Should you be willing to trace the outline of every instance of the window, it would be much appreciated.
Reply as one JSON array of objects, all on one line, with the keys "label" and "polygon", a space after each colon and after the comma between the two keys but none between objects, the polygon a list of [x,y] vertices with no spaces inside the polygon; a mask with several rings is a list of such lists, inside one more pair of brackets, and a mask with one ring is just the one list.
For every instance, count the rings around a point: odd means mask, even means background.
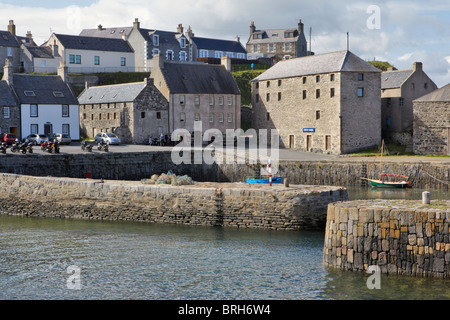
[{"label": "window", "polygon": [[214,96],[215,95],[210,95],[209,98],[209,104],[210,106],[214,106],[215,101]]},{"label": "window", "polygon": [[330,81],[335,81],[335,74],[331,74],[330,77]]},{"label": "window", "polygon": [[270,86],[270,81],[267,81],[266,86],[268,89]]},{"label": "window", "polygon": [[75,64],[75,55],[71,55],[73,54],[69,55],[69,63],[71,64]]},{"label": "window", "polygon": [[200,96],[195,96],[194,98],[194,102],[195,106],[200,106]]},{"label": "window", "polygon": [[141,119],[144,119],[146,114],[145,111],[142,111],[141,114]]},{"label": "window", "polygon": [[185,48],[186,44],[186,39],[182,37],[181,39],[180,37],[180,46],[181,48]]},{"label": "window", "polygon": [[28,97],[34,96],[32,97],[36,96],[35,95],[34,91],[24,91],[24,95]]},{"label": "window", "polygon": [[153,45],[155,46],[159,46],[159,35],[153,35]]},{"label": "window", "polygon": [[363,97],[364,95],[364,88],[358,88],[357,93],[358,97]]},{"label": "window", "polygon": [[7,55],[8,57],[12,57],[13,53],[12,55],[12,48],[11,47],[7,47]]},{"label": "window", "polygon": [[335,95],[335,88],[331,88],[330,91],[330,97],[334,97]]},{"label": "window", "polygon": [[424,83],[424,89],[428,89],[428,83]]},{"label": "window", "polygon": [[223,113],[219,113],[219,122],[222,123],[224,122],[224,114]]},{"label": "window", "polygon": [[156,117],[157,119],[161,119],[161,112],[157,111],[159,112],[156,112]]},{"label": "window", "polygon": [[306,84],[307,82],[307,77],[303,77],[303,84]]},{"label": "window", "polygon": [[3,117],[6,119],[10,118],[10,108],[8,107],[4,107],[3,110]]},{"label": "window", "polygon": [[255,85],[256,89],[260,88],[259,87],[259,82],[256,82]]},{"label": "window", "polygon": [[290,47],[291,47],[290,43],[285,43],[284,49],[286,50],[284,51],[290,51]]},{"label": "window", "polygon": [[253,34],[253,39],[262,39],[262,34],[260,33],[256,33],[258,34]]},{"label": "window", "polygon": [[233,98],[234,97],[230,96],[228,98],[228,105],[231,106],[233,105]]},{"label": "window", "polygon": [[179,60],[181,61],[185,61],[187,60],[187,56],[186,52],[182,51],[179,53]]},{"label": "window", "polygon": [[41,67],[45,68],[46,66],[46,60],[42,60],[41,63]]},{"label": "window", "polygon": [[320,110],[317,110],[316,113],[316,120],[319,120],[320,118]]},{"label": "window", "polygon": [[208,50],[200,50],[199,57],[202,58],[208,57]]},{"label": "window", "polygon": [[268,47],[268,51],[271,52],[275,51],[275,49],[274,44],[269,44]]},{"label": "window", "polygon": [[184,105],[185,103],[185,96],[184,95],[180,95],[179,97],[179,101],[180,105]]},{"label": "window", "polygon": [[320,98],[320,89],[316,89],[316,98]]},{"label": "window", "polygon": [[253,47],[253,52],[255,53],[259,51],[259,48],[257,44],[254,44]]},{"label": "window", "polygon": [[38,134],[38,124],[31,124],[30,127],[30,133],[33,134]]},{"label": "window", "polygon": [[319,83],[320,81],[320,76],[316,76],[316,83]]},{"label": "window", "polygon": [[69,117],[69,105],[62,105],[62,117]]},{"label": "window", "polygon": [[278,86],[280,87],[282,84],[282,80],[278,80]]},{"label": "window", "polygon": [[233,52],[226,52],[225,55],[226,57],[233,58],[234,56]]},{"label": "window", "polygon": [[399,106],[404,106],[404,98],[399,98]]},{"label": "window", "polygon": [[185,121],[185,117],[186,117],[185,113],[180,113],[180,122],[184,122]]},{"label": "window", "polygon": [[63,98],[64,96],[63,92],[59,91],[53,91],[53,96],[59,98]]},{"label": "window", "polygon": [[228,122],[231,123],[233,122],[233,113],[229,113],[228,116]]},{"label": "window", "polygon": [[70,135],[70,124],[62,124],[62,134]]},{"label": "window", "polygon": [[30,107],[30,117],[38,117],[38,105],[35,104],[31,104]]},{"label": "window", "polygon": [[81,64],[81,55],[75,55],[75,64]]},{"label": "window", "polygon": [[94,120],[94,114],[91,114],[91,120]]},{"label": "window", "polygon": [[86,113],[83,113],[83,119],[85,120],[87,117]]},{"label": "window", "polygon": [[100,65],[100,56],[94,56],[94,65]]},{"label": "window", "polygon": [[266,100],[267,102],[270,101],[270,93],[267,93],[266,96]]},{"label": "window", "polygon": [[210,123],[214,123],[214,113],[210,113],[209,116],[209,121]]},{"label": "window", "polygon": [[363,81],[364,79],[364,74],[362,73],[358,73],[358,81]]},{"label": "window", "polygon": [[294,36],[294,32],[290,31],[292,32],[284,32],[284,37],[287,38],[293,38]]},{"label": "window", "polygon": [[125,57],[121,57],[121,66],[126,66],[126,58]]},{"label": "window", "polygon": [[102,115],[100,112],[98,115],[98,120],[102,120]]},{"label": "window", "polygon": [[223,56],[223,52],[221,51],[215,51],[215,58],[222,58]]},{"label": "window", "polygon": [[270,114],[268,111],[266,114],[266,120],[269,121],[270,121]]},{"label": "window", "polygon": [[303,99],[306,99],[307,97],[307,91],[305,90],[303,90]]},{"label": "window", "polygon": [[171,50],[167,50],[166,53],[166,60],[169,60],[170,61],[174,60],[174,52]]},{"label": "window", "polygon": [[278,92],[278,101],[282,100],[281,99],[282,93],[280,92]]},{"label": "window", "polygon": [[194,116],[194,121],[200,121],[200,113],[195,113]]},{"label": "window", "polygon": [[224,105],[224,97],[223,96],[219,96],[219,105],[222,106]]}]

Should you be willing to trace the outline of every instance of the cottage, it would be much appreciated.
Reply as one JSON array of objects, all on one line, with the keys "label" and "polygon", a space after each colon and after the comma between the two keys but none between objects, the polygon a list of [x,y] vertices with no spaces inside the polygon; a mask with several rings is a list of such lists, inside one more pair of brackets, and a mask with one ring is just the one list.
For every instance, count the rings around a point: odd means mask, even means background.
[{"label": "cottage", "polygon": [[280,61],[252,81],[252,91],[253,125],[255,129],[277,129],[281,139],[281,146],[306,151],[337,154],[347,153],[378,145],[381,140],[380,79],[381,71],[349,51],[340,51],[330,53]]},{"label": "cottage", "polygon": [[143,144],[148,142],[150,137],[157,138],[161,133],[165,134],[169,134],[168,123],[168,103],[165,97],[154,86],[152,78],[147,78],[142,82],[114,85],[90,87],[86,88],[79,96],[80,108],[80,113],[81,135],[85,137],[93,137],[100,132],[111,132],[115,134],[125,143]]},{"label": "cottage", "polygon": [[3,63],[4,63],[7,58],[11,58],[9,63],[14,62],[13,69],[14,72],[21,72],[25,71],[24,66],[23,58],[21,50],[21,45],[32,46],[36,46],[32,38],[30,30],[25,37],[16,35],[16,26],[13,20],[10,20],[6,31],[0,30],[0,67],[4,67]]},{"label": "cottage", "polygon": [[[19,115],[15,112],[10,114],[10,118],[9,131],[17,131],[19,138],[24,138],[30,134],[45,134],[58,133],[69,134],[73,140],[79,140],[79,134],[78,101],[70,86],[67,82],[67,67],[62,63],[58,70],[58,75],[43,75],[13,74],[11,64],[8,60],[4,68],[3,80],[8,86],[15,97],[17,102]],[[21,122],[16,122],[19,116]]]},{"label": "cottage", "polygon": [[239,89],[231,73],[231,60],[227,57],[222,58],[223,65],[211,65],[197,62],[183,63],[165,61],[157,54],[154,58],[155,63],[152,74],[156,86],[169,102],[169,131],[172,132],[176,129],[185,129],[190,132],[194,132],[194,123],[196,122],[202,125],[202,133],[209,129],[218,129],[224,134],[228,128],[235,130],[240,128],[240,118],[241,98]]},{"label": "cottage", "polygon": [[413,131],[413,149],[415,154],[429,154],[450,155],[450,84],[449,84],[413,101],[414,128]]},{"label": "cottage", "polygon": [[256,29],[254,22],[252,20],[250,27],[250,34],[246,46],[248,54],[248,59],[270,58],[275,62],[286,59],[307,56],[307,43],[304,32],[304,25],[300,19],[297,28],[277,29]]},{"label": "cottage", "polygon": [[437,89],[436,85],[427,75],[423,70],[423,65],[419,62],[415,62],[412,69],[404,70],[389,70],[381,74],[382,128],[382,136],[387,141],[397,142],[404,145],[412,146],[413,112],[413,100],[423,96]]}]

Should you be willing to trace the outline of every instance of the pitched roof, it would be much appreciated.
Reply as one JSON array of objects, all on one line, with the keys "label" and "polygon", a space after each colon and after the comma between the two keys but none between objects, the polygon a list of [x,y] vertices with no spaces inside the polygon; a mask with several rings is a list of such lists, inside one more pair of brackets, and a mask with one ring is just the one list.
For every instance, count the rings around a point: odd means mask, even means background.
[{"label": "pitched roof", "polygon": [[346,50],[335,52],[290,59],[281,61],[251,81],[257,81],[275,79],[294,77],[335,72],[382,72],[380,70],[357,56],[351,52]]},{"label": "pitched roof", "polygon": [[17,104],[15,97],[9,86],[7,82],[1,79],[0,84],[0,106],[16,106]]},{"label": "pitched roof", "polygon": [[[57,75],[42,75],[20,74],[13,74],[13,89],[19,100],[19,104],[69,104],[73,105],[78,103],[77,99],[66,83]],[[55,96],[54,92],[62,92],[62,97]],[[28,91],[32,91],[33,93],[29,95]]]},{"label": "pitched roof", "polygon": [[115,39],[122,39],[122,38],[124,34],[128,36],[131,32],[133,28],[134,27],[110,27],[112,28],[90,29],[83,29],[79,35],[79,36],[94,37],[110,38]]},{"label": "pitched roof", "polygon": [[435,90],[430,93],[419,98],[413,101],[416,102],[450,102],[450,84],[447,84],[447,85],[441,88]]},{"label": "pitched roof", "polygon": [[133,52],[133,50],[128,43],[128,42],[122,39],[95,37],[80,36],[72,35],[54,34],[58,39],[64,48],[68,49],[87,50],[105,51],[114,52]]},{"label": "pitched roof", "polygon": [[381,79],[381,89],[387,89],[400,88],[403,83],[409,78],[414,71],[414,70],[410,69],[412,70],[402,70],[390,71],[382,72]]},{"label": "pitched roof", "polygon": [[247,53],[246,49],[242,45],[239,41],[235,41],[215,39],[207,38],[195,37],[191,37],[192,42],[197,45],[198,49],[213,50],[228,52],[232,52]]},{"label": "pitched roof", "polygon": [[220,65],[212,65],[201,63],[189,63],[185,62],[181,63],[173,62],[165,62],[162,71],[165,80],[171,93],[185,93],[190,94],[194,93],[205,94],[240,94],[239,88],[230,72],[226,71],[224,67]]},{"label": "pitched roof", "polygon": [[0,31],[0,47],[19,47],[20,45],[15,37],[8,31]]},{"label": "pitched roof", "polygon": [[52,50],[50,47],[44,46],[37,47],[33,46],[25,46],[25,47],[30,53],[33,57],[38,58],[54,59],[53,55]]},{"label": "pitched roof", "polygon": [[129,102],[134,101],[146,86],[145,82],[138,82],[136,83],[132,83],[102,86],[90,87],[83,91],[78,98],[79,104],[89,104],[110,103]]},{"label": "pitched roof", "polygon": [[[285,29],[277,29],[255,30],[250,36],[247,44],[268,43],[292,42],[298,41],[300,34],[296,28],[289,28]],[[294,32],[294,37],[289,38],[285,38],[284,35],[285,32]],[[263,39],[254,39],[252,34],[261,34]]]}]

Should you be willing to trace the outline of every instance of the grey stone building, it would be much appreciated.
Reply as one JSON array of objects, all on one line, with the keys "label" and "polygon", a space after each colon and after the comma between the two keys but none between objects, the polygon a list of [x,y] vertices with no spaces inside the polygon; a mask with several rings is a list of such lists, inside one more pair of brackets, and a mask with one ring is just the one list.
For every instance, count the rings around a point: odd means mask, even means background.
[{"label": "grey stone building", "polygon": [[140,72],[150,72],[152,68],[154,55],[158,54],[168,61],[187,61],[191,60],[191,52],[189,42],[183,32],[183,26],[179,24],[175,32],[152,29],[141,28],[138,18],[136,18],[132,26],[122,27],[114,27],[106,28],[100,25],[95,29],[85,29],[81,31],[80,36],[96,37],[120,39],[126,40],[134,50],[135,59],[135,71]]},{"label": "grey stone building", "polygon": [[169,102],[169,132],[179,129],[185,129],[190,132],[194,132],[194,122],[201,123],[203,133],[209,129],[218,129],[224,134],[228,128],[235,130],[240,128],[241,95],[238,87],[231,73],[231,59],[227,57],[222,58],[223,65],[212,65],[196,62],[186,63],[164,61],[160,56],[154,56],[155,64],[152,74],[156,86]]},{"label": "grey stone building", "polygon": [[13,133],[18,135],[20,128],[20,109],[17,100],[8,83],[6,80],[1,80],[0,83],[0,133]]},{"label": "grey stone building", "polygon": [[123,143],[143,144],[148,142],[149,137],[157,138],[161,133],[168,134],[168,101],[158,90],[154,85],[152,78],[147,78],[143,82],[104,86],[88,87],[78,97],[80,104],[80,119],[81,135],[84,137],[93,137],[100,132],[111,132],[117,135]]},{"label": "grey stone building", "polygon": [[28,46],[36,46],[32,38],[30,30],[25,37],[16,35],[16,26],[13,20],[9,20],[9,23],[5,31],[0,30],[0,68],[3,68],[6,58],[13,58],[9,60],[14,63],[12,66],[15,72],[21,72],[25,71],[21,47],[22,44]]},{"label": "grey stone building", "polygon": [[423,65],[419,62],[415,62],[412,69],[404,70],[390,70],[382,73],[381,77],[382,125],[382,135],[384,140],[395,142],[412,147],[413,113],[413,100],[423,96],[437,89],[436,85],[427,75],[423,70]]},{"label": "grey stone building", "polygon": [[300,19],[297,28],[275,29],[257,29],[253,21],[251,22],[250,29],[250,34],[246,46],[248,55],[248,59],[271,58],[275,62],[286,59],[306,56],[308,55],[306,38],[304,32],[304,25]]},{"label": "grey stone building", "polygon": [[304,57],[281,61],[256,78],[252,80],[252,92],[253,126],[256,130],[265,129],[278,129],[281,140],[280,146],[305,151],[338,154],[348,153],[377,145],[381,142],[381,112],[380,81],[381,71],[349,51],[340,51],[324,54]]},{"label": "grey stone building", "polygon": [[429,154],[450,155],[450,84],[449,84],[413,101],[414,130],[413,131],[413,150],[415,154]]}]

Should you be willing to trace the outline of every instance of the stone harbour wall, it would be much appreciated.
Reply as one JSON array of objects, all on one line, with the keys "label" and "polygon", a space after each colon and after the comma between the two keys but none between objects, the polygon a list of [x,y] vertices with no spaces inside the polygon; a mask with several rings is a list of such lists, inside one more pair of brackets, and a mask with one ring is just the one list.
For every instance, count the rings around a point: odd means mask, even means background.
[{"label": "stone harbour wall", "polygon": [[0,174],[0,214],[39,217],[51,217],[75,219],[136,221],[162,223],[282,230],[323,230],[326,220],[327,205],[332,202],[348,200],[347,190],[340,187],[308,186],[294,186],[286,187],[281,184],[270,187],[266,185],[249,185],[241,183],[201,183],[197,182],[192,185],[175,186],[167,185],[150,185],[135,181],[117,181],[46,177],[38,177],[10,174]]},{"label": "stone harbour wall", "polygon": [[450,200],[432,200],[430,205],[424,205],[419,201],[397,200],[358,200],[353,201],[329,204],[328,208],[324,247],[323,260],[325,266],[344,270],[361,271],[367,271],[369,266],[376,265],[380,267],[382,273],[389,274],[421,277],[450,278],[450,237],[449,233],[450,215]]}]

